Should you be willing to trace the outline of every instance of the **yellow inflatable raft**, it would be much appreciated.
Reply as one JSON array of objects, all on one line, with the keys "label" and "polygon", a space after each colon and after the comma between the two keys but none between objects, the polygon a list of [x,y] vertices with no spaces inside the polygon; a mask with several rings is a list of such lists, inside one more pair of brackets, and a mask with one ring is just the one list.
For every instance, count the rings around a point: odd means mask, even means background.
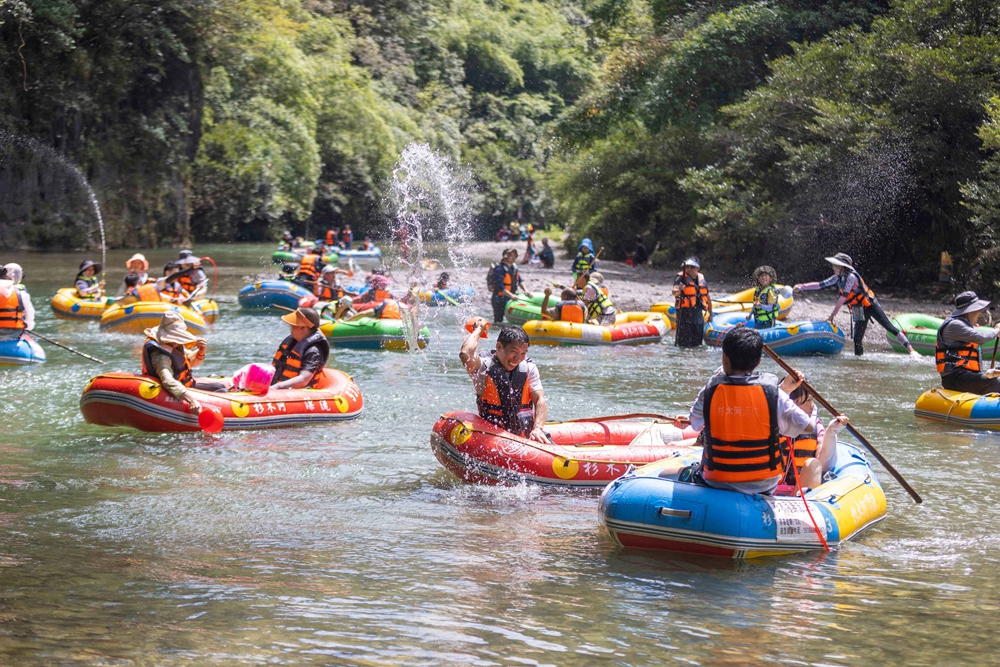
[{"label": "yellow inflatable raft", "polygon": [[914,412],[917,417],[985,429],[1000,429],[1000,394],[991,394],[985,395],[947,390],[939,387],[928,390],[917,399]]},{"label": "yellow inflatable raft", "polygon": [[[752,310],[754,293],[754,288],[750,288],[713,301],[713,314],[718,314],[732,312],[748,312]],[[779,307],[778,319],[785,320],[790,313],[794,300],[791,287],[784,285],[775,285],[779,295],[778,301]],[[674,302],[661,302],[651,306],[650,311],[665,314],[673,325],[676,320],[675,306]]]},{"label": "yellow inflatable raft", "polygon": [[105,311],[115,300],[111,297],[100,299],[85,299],[80,297],[75,288],[60,288],[50,302],[54,314],[57,318],[68,319],[99,320]]},{"label": "yellow inflatable raft", "polygon": [[[142,334],[144,330],[158,325],[164,312],[171,310],[178,312],[185,321],[188,331],[196,335],[205,334],[208,330],[208,324],[216,322],[218,312],[218,307],[215,301],[210,299],[202,299],[194,301],[191,307],[165,302],[136,302],[125,305],[115,304],[107,308],[100,321],[101,331]],[[204,316],[203,312],[210,315],[211,320]]]},{"label": "yellow inflatable raft", "polygon": [[547,321],[531,320],[522,325],[533,345],[631,345],[649,343],[659,343],[670,328],[669,322],[659,313],[645,312],[625,312],[617,314],[616,323],[612,326],[601,326],[594,324],[583,324],[561,321]]}]

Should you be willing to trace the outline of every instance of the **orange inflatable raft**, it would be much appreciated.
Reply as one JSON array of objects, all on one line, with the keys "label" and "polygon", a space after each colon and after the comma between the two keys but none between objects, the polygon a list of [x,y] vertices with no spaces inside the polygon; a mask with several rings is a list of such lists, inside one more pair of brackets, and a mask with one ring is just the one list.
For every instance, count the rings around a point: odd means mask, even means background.
[{"label": "orange inflatable raft", "polygon": [[[321,422],[350,420],[358,417],[363,409],[362,393],[349,375],[337,370],[325,368],[323,378],[316,388],[273,390],[262,396],[241,392],[212,392],[192,390],[203,407],[217,410],[224,418],[223,430],[276,428]],[[144,376],[122,373],[108,373],[92,378],[84,390],[80,402],[81,412],[88,423],[106,426],[127,426],[150,432],[201,431],[197,416],[191,413],[187,404],[174,398],[154,379]]]},{"label": "orange inflatable raft", "polygon": [[681,430],[668,421],[640,420],[641,415],[626,415],[558,423],[547,423],[543,429],[553,441],[549,444],[538,443],[503,430],[469,412],[452,412],[440,417],[432,429],[431,446],[440,464],[465,481],[486,484],[517,484],[525,482],[557,486],[600,488],[619,478],[635,466],[653,462],[692,449],[678,444],[682,440],[697,435],[689,428]]}]

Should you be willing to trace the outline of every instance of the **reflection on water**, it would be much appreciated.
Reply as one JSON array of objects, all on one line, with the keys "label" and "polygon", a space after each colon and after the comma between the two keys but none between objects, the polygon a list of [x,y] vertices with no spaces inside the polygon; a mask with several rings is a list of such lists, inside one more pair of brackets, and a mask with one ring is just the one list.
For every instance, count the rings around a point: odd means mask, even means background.
[{"label": "reflection on water", "polygon": [[[634,664],[984,664],[996,648],[999,499],[991,481],[1000,475],[1000,436],[915,421],[911,404],[933,379],[933,366],[893,354],[802,360],[799,365],[834,404],[840,406],[924,496],[926,504],[916,507],[885,473],[890,515],[877,529],[840,551],[745,563],[618,550],[597,524],[597,494],[528,487],[490,488],[460,484],[437,464],[428,445],[430,427],[441,412],[475,405],[457,358],[461,320],[446,308],[432,314],[432,345],[422,356],[335,350],[333,363],[355,377],[366,396],[366,414],[356,422],[267,432],[169,435],[90,427],[78,416],[78,396],[87,379],[98,371],[136,369],[139,339],[98,333],[97,325],[53,320],[45,299],[70,279],[80,256],[26,255],[2,258],[24,263],[40,314],[38,329],[110,362],[103,368],[55,349],[39,367],[0,370],[0,402],[7,417],[0,426],[0,658],[4,664]],[[554,419],[643,410],[681,412],[719,361],[717,350],[685,351],[666,345],[613,350],[535,349]],[[229,373],[249,360],[268,360],[286,330],[276,317],[242,315],[234,294],[252,275],[270,272],[268,247],[209,248],[220,264],[222,316],[211,335],[206,373]],[[174,253],[152,252],[154,267]],[[128,254],[111,252],[112,269]]]}]

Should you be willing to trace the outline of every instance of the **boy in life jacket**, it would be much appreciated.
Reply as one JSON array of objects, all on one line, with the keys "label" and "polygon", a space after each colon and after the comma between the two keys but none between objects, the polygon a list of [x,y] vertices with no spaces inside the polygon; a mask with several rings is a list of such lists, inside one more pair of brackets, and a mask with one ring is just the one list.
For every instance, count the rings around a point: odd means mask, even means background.
[{"label": "boy in life jacket", "polygon": [[163,277],[157,279],[156,284],[157,288],[160,292],[161,300],[174,302],[178,303],[182,301],[182,291],[179,282],[172,278],[180,267],[175,263],[169,261],[164,267]]},{"label": "boy in life jacket", "polygon": [[755,284],[753,305],[747,319],[748,323],[752,318],[755,329],[773,328],[777,320],[779,310],[778,293],[773,283],[776,279],[776,272],[771,266],[763,265],[754,270],[753,279]]},{"label": "boy in life jacket", "polygon": [[956,296],[954,309],[938,330],[935,356],[943,387],[950,390],[982,394],[1000,392],[1000,369],[984,370],[980,346],[996,339],[1000,330],[1000,323],[994,329],[983,332],[976,329],[980,315],[991,302],[979,298],[975,292],[969,291]]},{"label": "boy in life jacket", "polygon": [[579,275],[586,272],[595,271],[597,267],[597,261],[592,241],[588,238],[584,238],[578,247],[578,251],[575,258],[572,266],[572,270],[574,275],[574,282],[578,279]]},{"label": "boy in life jacket", "polygon": [[578,276],[575,286],[581,292],[582,298],[587,308],[587,320],[592,321],[601,326],[612,326],[616,323],[617,311],[612,301],[602,288],[603,280],[603,275],[595,271],[582,273]]},{"label": "boy in life jacket", "polygon": [[[805,413],[811,415],[815,423],[813,429],[793,438],[782,437],[782,451],[785,458],[786,473],[783,483],[790,486],[796,486],[796,471],[791,468],[794,463],[802,489],[816,488],[822,483],[824,474],[836,467],[837,434],[849,424],[848,418],[844,415],[832,419],[824,430],[818,418],[816,406],[808,392],[801,385],[787,393],[790,399]],[[782,382],[783,387],[790,380],[786,377]]]},{"label": "boy in life jacket", "polygon": [[704,276],[700,272],[700,261],[692,256],[683,262],[681,272],[677,273],[672,290],[675,299],[676,323],[675,346],[682,347],[697,347],[703,344],[705,316],[706,311],[709,321],[712,316],[712,304]]},{"label": "boy in life jacket", "polygon": [[816,422],[793,402],[786,392],[795,390],[805,378],[800,374],[786,379],[780,388],[777,378],[771,373],[754,373],[761,360],[763,341],[756,329],[737,327],[727,333],[723,340],[722,368],[716,371],[699,394],[689,413],[691,427],[701,431],[699,437],[704,447],[700,469],[701,477],[709,486],[750,494],[771,494],[784,477],[785,471],[780,442],[781,435],[793,438],[813,430]]},{"label": "boy in life jacket", "polygon": [[516,298],[518,290],[523,290],[528,297],[532,297],[532,293],[525,289],[516,264],[518,252],[515,248],[509,248],[504,251],[501,262],[492,269],[487,282],[492,291],[491,303],[493,310],[495,324],[503,321],[506,307],[510,299]]},{"label": "boy in life jacket", "polygon": [[275,369],[271,389],[294,389],[307,388],[315,385],[322,373],[329,358],[330,346],[324,334],[319,330],[320,322],[320,315],[313,308],[301,308],[280,318],[291,326],[291,333],[280,344],[272,362]]},{"label": "boy in life jacket", "polygon": [[106,282],[98,279],[96,274],[100,273],[103,268],[101,264],[87,260],[81,263],[80,268],[75,281],[75,286],[78,296],[85,299],[94,300],[102,300],[104,296],[103,288]]},{"label": "boy in life jacket", "polygon": [[844,253],[839,253],[824,259],[833,266],[834,274],[821,282],[814,282],[794,285],[793,291],[814,291],[835,286],[839,289],[840,296],[828,320],[831,324],[842,306],[847,305],[851,310],[855,355],[859,356],[863,355],[863,341],[869,320],[874,318],[889,334],[893,336],[916,358],[920,355],[915,351],[904,333],[895,327],[887,317],[873,292],[854,268],[852,258]]},{"label": "boy in life jacket", "polygon": [[487,354],[481,354],[478,348],[480,337],[487,325],[485,318],[476,318],[473,322],[473,330],[462,344],[460,358],[472,380],[477,399],[478,412],[481,418],[512,433],[542,443],[550,442],[543,430],[547,411],[542,385],[537,367],[527,356],[529,341],[527,334],[520,327],[504,326],[499,333],[495,349]]},{"label": "boy in life jacket", "polygon": [[134,274],[126,275],[124,282],[126,289],[125,295],[120,302],[124,305],[137,302],[158,302],[162,301],[160,292],[155,283],[139,283],[140,277]]},{"label": "boy in life jacket", "polygon": [[195,395],[188,390],[193,388],[208,391],[225,391],[225,384],[214,382],[196,383],[191,369],[198,366],[204,361],[208,346],[204,339],[197,338],[188,331],[182,317],[176,311],[167,311],[163,315],[158,326],[145,330],[146,339],[141,352],[142,375],[160,380],[161,385],[173,398],[188,403],[191,413],[197,415],[202,408]]},{"label": "boy in life jacket", "polygon": [[9,280],[13,286],[19,293],[23,316],[24,327],[29,330],[34,328],[35,320],[35,310],[29,293],[23,283],[24,272],[22,267],[16,263],[9,263],[0,268],[0,279]]},{"label": "boy in life jacket", "polygon": [[548,308],[549,300],[552,294],[551,288],[545,288],[541,311],[543,317],[556,321],[562,321],[583,324],[586,320],[587,305],[579,299],[576,291],[568,288],[563,290],[560,296],[561,300],[552,308]]}]

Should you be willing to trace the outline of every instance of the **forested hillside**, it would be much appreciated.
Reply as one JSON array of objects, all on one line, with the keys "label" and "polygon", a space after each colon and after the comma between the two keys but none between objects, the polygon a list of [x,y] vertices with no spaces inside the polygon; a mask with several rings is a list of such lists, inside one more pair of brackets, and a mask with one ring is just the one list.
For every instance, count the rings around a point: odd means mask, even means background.
[{"label": "forested hillside", "polygon": [[995,246],[1000,212],[1000,10],[993,0],[775,0],[768,2],[649,0],[568,0],[564,1],[408,0],[358,3],[317,0],[11,0],[0,4],[0,129],[0,244],[51,247],[81,246],[90,224],[85,200],[66,170],[9,136],[31,137],[81,166],[106,211],[111,245],[163,245],[189,240],[269,239],[285,228],[313,232],[342,221],[372,232],[383,218],[382,202],[394,162],[408,142],[425,142],[468,169],[475,182],[474,215],[484,236],[518,215],[536,224],[566,226],[575,240],[587,234],[620,258],[639,233],[665,262],[694,251],[743,268],[765,259],[788,276],[838,248],[854,255],[866,273],[902,280],[931,278],[941,249],[956,254],[958,272],[993,285],[999,249]]}]

